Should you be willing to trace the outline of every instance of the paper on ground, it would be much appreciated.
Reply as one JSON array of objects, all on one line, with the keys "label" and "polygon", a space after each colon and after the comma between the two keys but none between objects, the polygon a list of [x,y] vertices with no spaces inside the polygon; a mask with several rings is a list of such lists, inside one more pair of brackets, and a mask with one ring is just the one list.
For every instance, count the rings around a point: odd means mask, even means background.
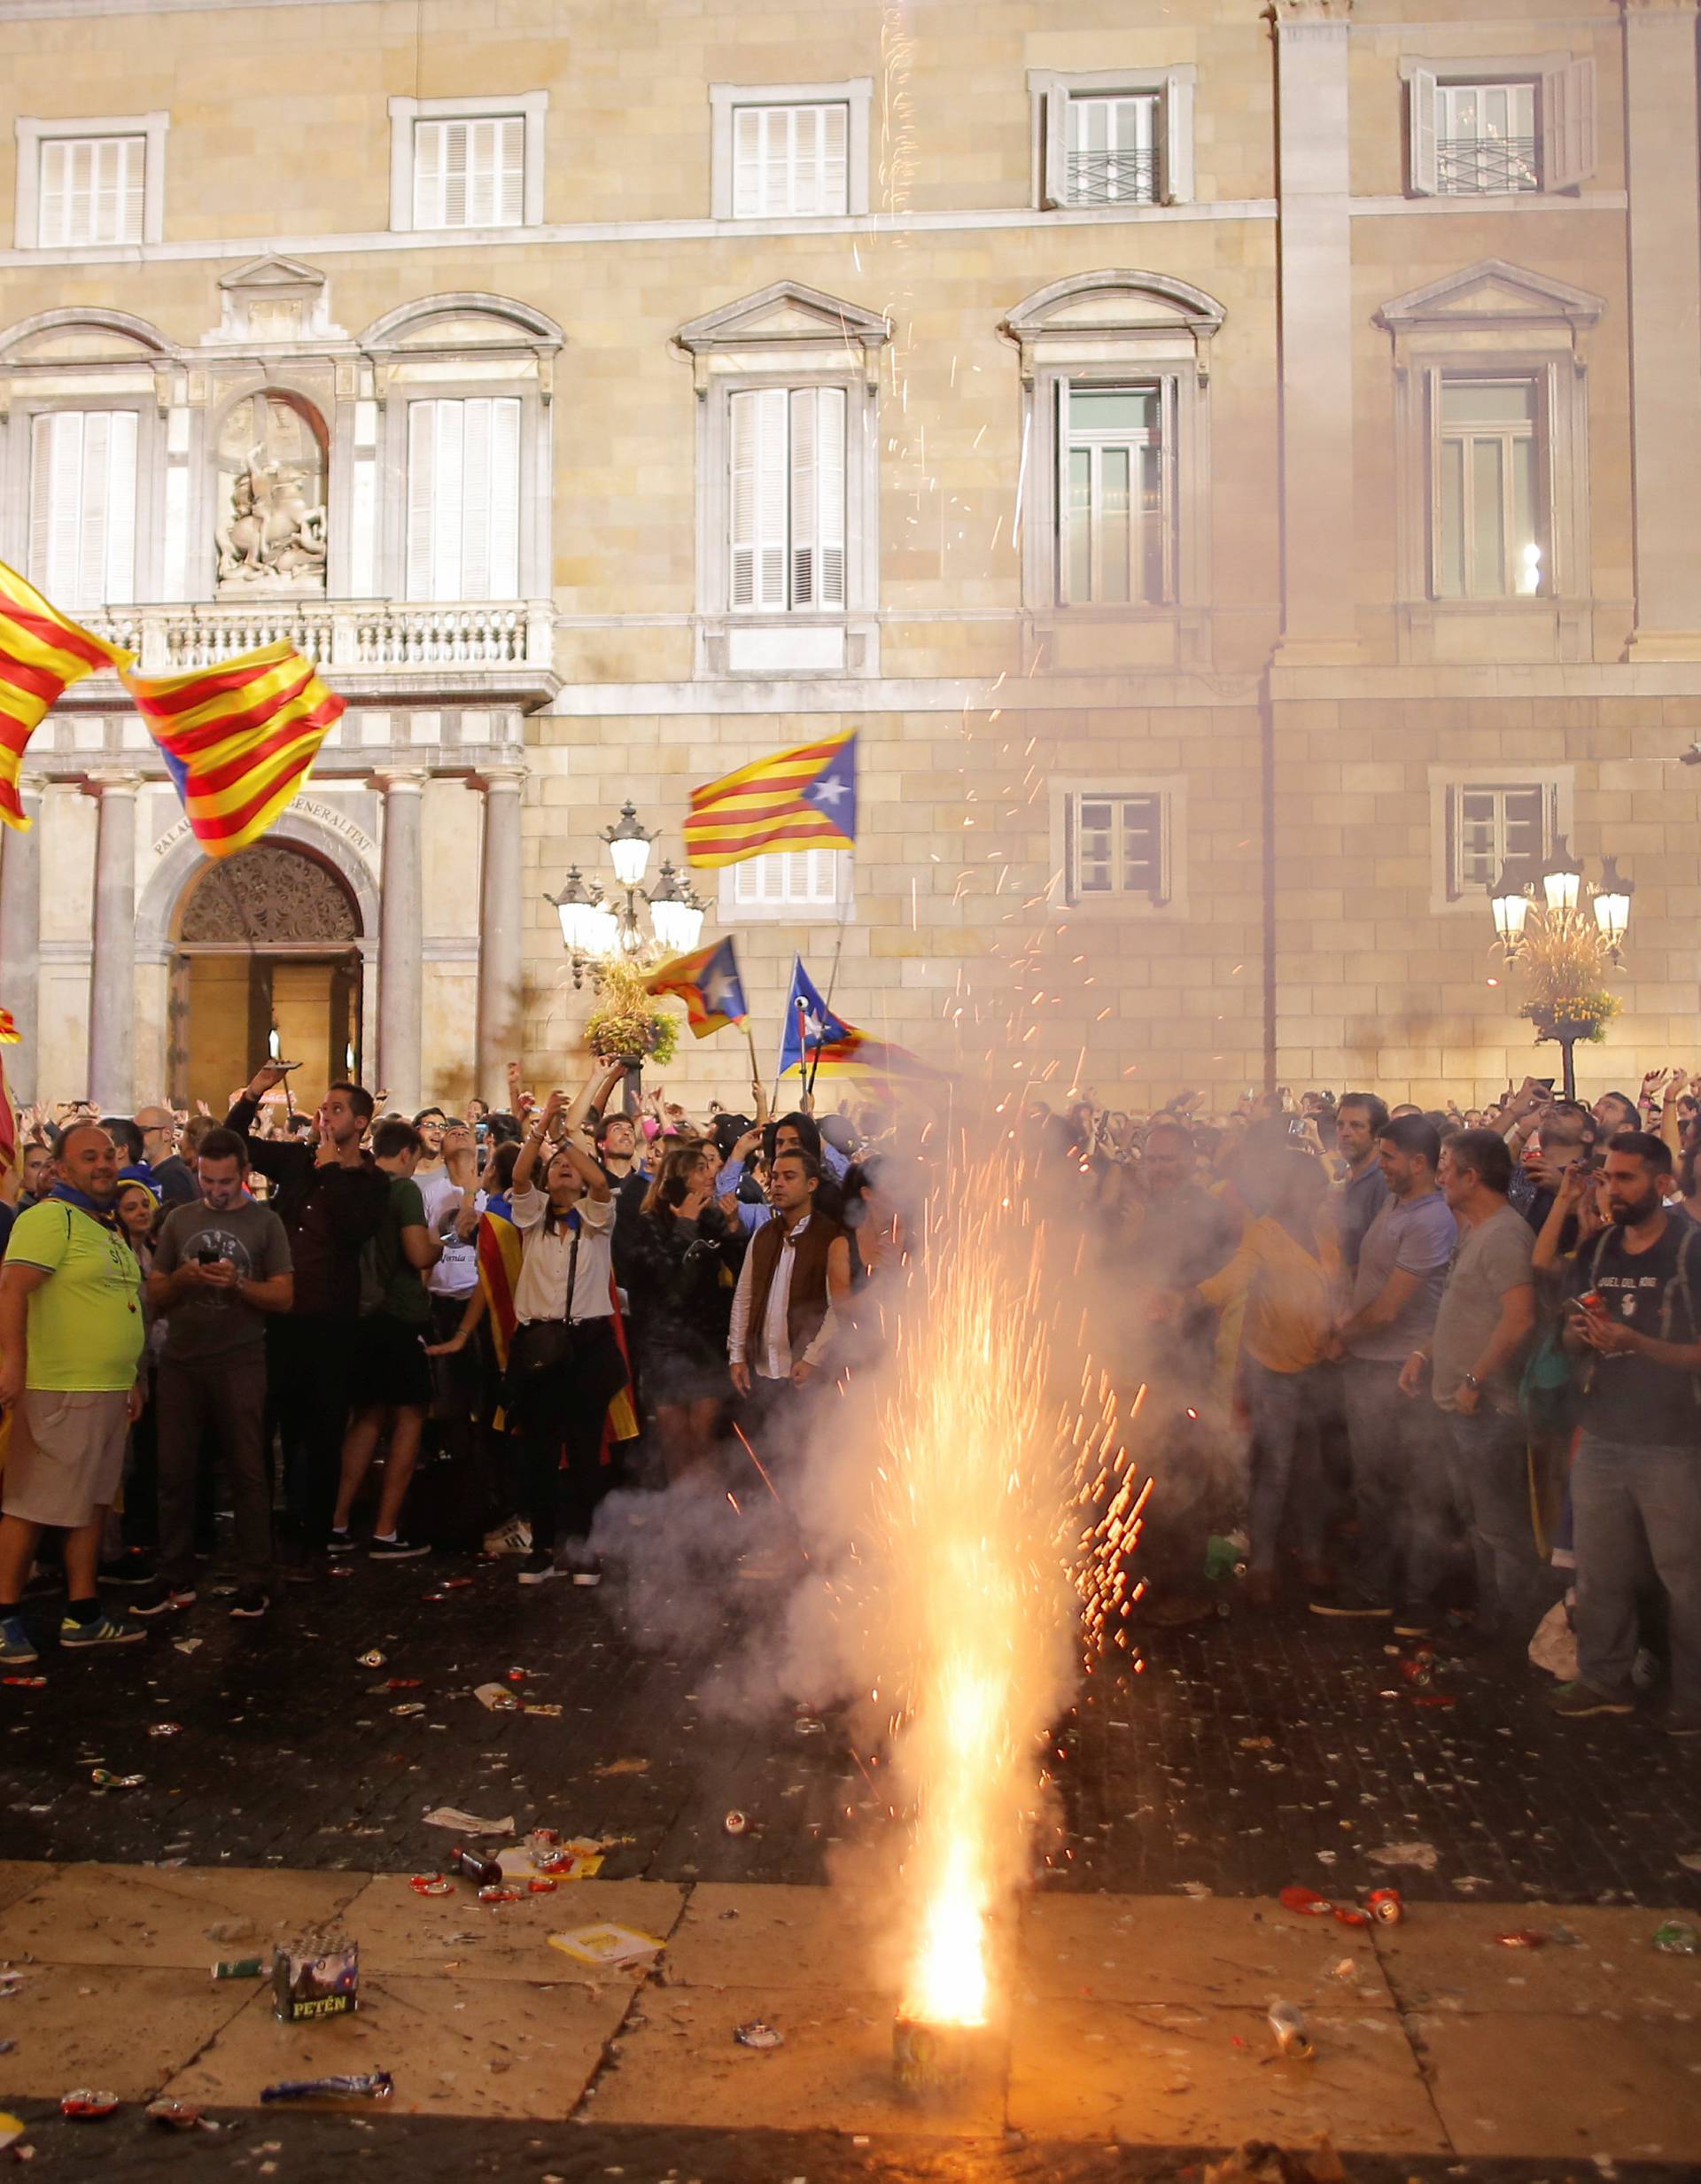
[{"label": "paper on ground", "polygon": [[499,1819],[484,1819],[452,1807],[433,1808],[424,1815],[423,1824],[444,1828],[463,1834],[491,1835],[512,1833],[515,1824],[512,1814]]},{"label": "paper on ground", "polygon": [[599,1967],[616,1967],[638,1962],[660,1952],[665,1945],[660,1940],[633,1929],[613,1924],[599,1924],[548,1936],[548,1945],[582,1962]]}]

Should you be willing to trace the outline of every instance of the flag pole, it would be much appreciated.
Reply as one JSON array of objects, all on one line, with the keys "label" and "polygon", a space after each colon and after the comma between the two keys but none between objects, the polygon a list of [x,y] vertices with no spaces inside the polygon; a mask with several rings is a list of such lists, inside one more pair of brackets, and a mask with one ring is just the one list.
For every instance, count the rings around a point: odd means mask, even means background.
[{"label": "flag pole", "polygon": [[[836,944],[823,1004],[824,1014],[830,1015],[840,964],[850,898],[848,892],[841,910]],[[827,1036],[823,1025],[822,1041],[818,1044],[813,1063],[810,1068],[805,1086],[805,1096],[812,1100],[821,1048]]]},{"label": "flag pole", "polygon": [[[807,1061],[807,1003],[802,996],[797,996],[793,1003],[798,1020],[797,1025],[800,1052],[800,1079],[804,1065]],[[773,1112],[778,1113],[778,1086],[782,1069],[776,1075],[773,1103]],[[805,1081],[804,1092],[807,1097],[808,1085]]]},{"label": "flag pole", "polygon": [[[751,1084],[758,1109],[765,1109],[768,1106],[761,1075],[760,1067],[749,1016],[743,1021],[750,1053],[752,1072]],[[767,1119],[765,1113],[759,1113],[755,1119],[761,1123]]]}]

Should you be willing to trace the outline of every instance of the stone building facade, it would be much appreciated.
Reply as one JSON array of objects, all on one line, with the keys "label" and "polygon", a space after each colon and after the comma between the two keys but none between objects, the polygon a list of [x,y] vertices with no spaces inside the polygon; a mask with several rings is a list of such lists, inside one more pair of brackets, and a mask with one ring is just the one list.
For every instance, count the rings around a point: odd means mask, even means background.
[{"label": "stone building facade", "polygon": [[[1584,1088],[1696,1050],[1698,776],[1676,763],[1701,727],[1701,201],[1697,200],[1697,0],[842,0],[828,11],[717,0],[0,0],[0,94],[14,121],[0,191],[0,556],[163,672],[291,635],[350,703],[304,797],[255,860],[209,872],[117,683],[80,685],[36,735],[27,775],[36,828],[0,846],[0,998],[27,1027],[16,1088],[123,1104],[168,1091],[218,1101],[269,1038],[307,1049],[304,1089],[350,1060],[399,1101],[500,1092],[506,1060],[566,1070],[584,1014],[548,901],[629,797],[675,859],[689,788],[771,749],[855,727],[862,801],[857,850],[707,875],[711,930],[736,933],[763,1047],[773,1047],[793,949],[821,976],[842,945],[835,1006],[877,1033],[1013,1082],[1086,1080],[1132,1108],[1191,1086],[1374,1082],[1394,1095],[1487,1094],[1532,1061],[1515,982],[1493,958],[1483,882],[1508,853],[1613,852],[1637,887],[1619,1020]],[[678,1088],[739,1093],[742,1052],[725,1035],[669,1066]]]}]

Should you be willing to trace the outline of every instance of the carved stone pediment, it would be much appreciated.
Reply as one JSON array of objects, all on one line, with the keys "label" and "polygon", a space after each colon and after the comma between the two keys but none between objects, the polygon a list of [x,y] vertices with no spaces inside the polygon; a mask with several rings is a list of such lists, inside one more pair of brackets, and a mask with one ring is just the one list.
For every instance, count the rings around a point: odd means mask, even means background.
[{"label": "carved stone pediment", "polygon": [[179,937],[184,944],[245,942],[260,946],[284,942],[310,942],[346,945],[360,939],[360,915],[343,882],[316,859],[280,844],[261,842],[211,867],[197,885],[183,911]]},{"label": "carved stone pediment", "polygon": [[782,281],[685,323],[673,337],[678,346],[695,356],[709,351],[760,347],[784,342],[829,340],[875,351],[891,338],[891,323],[883,316],[846,300],[795,282]]},{"label": "carved stone pediment", "polygon": [[1376,315],[1379,323],[1392,330],[1449,323],[1512,324],[1562,323],[1580,330],[1596,324],[1606,307],[1604,298],[1496,258],[1479,262],[1385,304]]},{"label": "carved stone pediment", "polygon": [[240,343],[245,346],[347,338],[344,330],[330,322],[329,281],[319,269],[283,255],[268,254],[251,260],[219,279],[221,315],[220,326],[203,337],[205,345]]}]

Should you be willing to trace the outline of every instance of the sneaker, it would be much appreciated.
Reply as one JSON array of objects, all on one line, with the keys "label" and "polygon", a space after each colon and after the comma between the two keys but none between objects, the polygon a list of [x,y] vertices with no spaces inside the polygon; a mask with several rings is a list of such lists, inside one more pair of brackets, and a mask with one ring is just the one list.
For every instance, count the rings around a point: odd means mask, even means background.
[{"label": "sneaker", "polygon": [[559,1574],[552,1553],[535,1551],[527,1556],[518,1574],[518,1582],[523,1585],[539,1585],[556,1578]]},{"label": "sneaker", "polygon": [[575,1566],[571,1574],[571,1582],[575,1587],[594,1588],[599,1586],[602,1582],[602,1573],[600,1559],[593,1557],[587,1558]]},{"label": "sneaker", "polygon": [[1393,1624],[1394,1634],[1397,1636],[1410,1638],[1428,1638],[1433,1632],[1433,1618],[1425,1611],[1418,1610],[1402,1611],[1395,1618]]},{"label": "sneaker", "polygon": [[532,1551],[532,1536],[530,1526],[517,1516],[485,1535],[483,1543],[483,1552],[493,1555],[513,1554],[529,1555]]},{"label": "sneaker", "polygon": [[1665,1727],[1666,1735],[1675,1737],[1701,1737],[1701,1714],[1674,1713],[1668,1716]]},{"label": "sneaker", "polygon": [[1378,1598],[1359,1588],[1348,1586],[1326,1597],[1315,1598],[1309,1603],[1309,1612],[1316,1615],[1334,1619],[1377,1619],[1392,1617],[1392,1604]]},{"label": "sneaker", "polygon": [[104,1613],[86,1621],[80,1621],[67,1615],[61,1621],[60,1641],[62,1648],[74,1649],[103,1647],[144,1641],[148,1634],[141,1627]]},{"label": "sneaker", "polygon": [[369,1547],[369,1557],[372,1559],[403,1559],[421,1557],[431,1553],[430,1546],[424,1543],[411,1541],[397,1533],[387,1539],[374,1535]]},{"label": "sneaker", "polygon": [[1633,1702],[1627,1698],[1613,1698],[1581,1681],[1573,1681],[1560,1685],[1550,1697],[1550,1705],[1553,1713],[1565,1719],[1581,1719],[1598,1714],[1630,1715],[1635,1710]]},{"label": "sneaker", "polygon": [[245,1584],[238,1587],[236,1597],[228,1613],[232,1620],[257,1620],[267,1614],[271,1604],[269,1594],[261,1587],[254,1584]]},{"label": "sneaker", "polygon": [[149,1591],[130,1603],[130,1613],[149,1618],[169,1611],[179,1612],[186,1610],[196,1603],[198,1595],[192,1585],[174,1586],[160,1581]]},{"label": "sneaker", "polygon": [[22,1666],[35,1662],[39,1656],[20,1618],[15,1614],[0,1618],[0,1663],[8,1666]]},{"label": "sneaker", "polygon": [[357,1543],[348,1528],[332,1528],[329,1535],[326,1551],[332,1556],[346,1555],[355,1551]]},{"label": "sneaker", "polygon": [[100,1582],[123,1587],[151,1587],[157,1581],[154,1557],[144,1549],[128,1549],[113,1559],[99,1566],[98,1575]]}]

